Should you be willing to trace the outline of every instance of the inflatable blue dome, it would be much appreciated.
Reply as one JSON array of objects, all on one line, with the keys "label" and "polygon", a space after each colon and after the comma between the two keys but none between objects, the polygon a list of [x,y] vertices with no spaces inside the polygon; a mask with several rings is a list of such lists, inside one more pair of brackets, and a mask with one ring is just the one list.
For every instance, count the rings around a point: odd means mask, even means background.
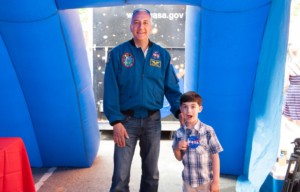
[{"label": "inflatable blue dome", "polygon": [[220,154],[221,162],[221,173],[238,175],[237,191],[258,191],[276,160],[279,145],[281,113],[285,63],[289,24],[290,1],[274,0],[246,0],[242,1],[226,0],[211,1],[207,0],[143,0],[111,1],[95,0],[23,0],[0,1],[0,85],[1,89],[0,102],[0,137],[21,137],[25,143],[31,165],[35,167],[62,166],[89,167],[94,162],[99,146],[99,135],[96,108],[91,79],[81,26],[76,8],[119,6],[133,4],[168,4],[187,5],[186,14],[186,67],[184,91],[195,90],[204,97],[204,111],[200,118],[214,127],[225,151]]}]

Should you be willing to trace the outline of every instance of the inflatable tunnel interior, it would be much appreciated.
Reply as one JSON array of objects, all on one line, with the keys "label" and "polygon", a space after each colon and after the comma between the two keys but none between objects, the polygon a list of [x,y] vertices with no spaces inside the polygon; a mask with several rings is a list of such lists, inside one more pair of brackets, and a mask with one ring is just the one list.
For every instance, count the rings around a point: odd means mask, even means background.
[{"label": "inflatable tunnel interior", "polygon": [[91,78],[80,21],[76,8],[120,6],[135,4],[169,4],[187,5],[186,14],[186,61],[184,91],[194,90],[202,94],[204,109],[200,116],[201,119],[214,127],[224,149],[220,154],[221,164],[221,173],[238,175],[237,191],[258,191],[276,160],[279,143],[283,84],[289,23],[290,1],[275,0],[219,1],[200,0],[146,1],[129,0],[123,1],[82,0],[78,1],[66,0],[47,0],[41,1],[33,0],[19,1],[0,1],[0,84],[2,91],[0,97],[0,137],[22,137],[32,166],[72,166],[85,167],[91,165],[97,153],[100,138],[98,129],[96,109]]},{"label": "inflatable tunnel interior", "polygon": [[90,166],[97,153],[99,142],[99,134],[90,72],[87,63],[87,59],[81,25],[77,13],[73,10],[58,11],[55,1],[16,1],[6,2],[2,1],[0,7],[0,53],[1,57],[0,72],[0,83],[2,90],[0,105],[1,126],[0,137],[11,137],[18,136],[22,137],[29,155],[29,159],[32,166]]}]

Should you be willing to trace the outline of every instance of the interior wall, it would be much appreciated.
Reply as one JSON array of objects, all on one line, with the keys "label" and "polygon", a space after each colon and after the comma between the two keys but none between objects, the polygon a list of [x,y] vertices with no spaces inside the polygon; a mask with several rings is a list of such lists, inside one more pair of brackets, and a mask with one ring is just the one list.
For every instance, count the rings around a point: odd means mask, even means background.
[{"label": "interior wall", "polygon": [[20,86],[18,77],[16,73],[11,59],[3,40],[0,34],[0,85],[1,89],[0,110],[0,137],[11,136],[18,136],[22,138],[30,155],[30,161],[34,164],[41,166],[42,162],[38,146],[30,116],[21,86]]},{"label": "interior wall", "polygon": [[198,6],[187,6],[186,11],[186,21],[185,42],[186,46],[185,55],[185,62],[186,60],[185,68],[184,91],[197,91],[198,89],[199,83],[199,76],[200,60],[201,54],[200,50],[201,40],[201,8]]},{"label": "interior wall", "polygon": [[79,17],[76,10],[66,10],[58,11],[54,1],[47,0],[43,2],[39,1],[0,1],[0,36],[2,36],[0,66],[7,69],[1,77],[1,83],[7,90],[6,94],[1,94],[0,99],[3,107],[0,108],[0,113],[5,115],[0,116],[0,137],[22,137],[28,153],[31,166],[36,167],[45,166],[72,166],[85,167],[91,165],[97,153],[99,144],[99,134],[95,103],[93,95],[92,84]]},{"label": "interior wall", "polygon": [[[221,162],[221,172],[225,174],[231,174],[238,175],[243,173],[245,147],[246,143],[250,108],[256,73],[259,53],[269,9],[269,4],[258,8],[234,12],[220,11],[216,11],[205,8],[196,8],[192,7],[187,9],[188,15],[196,15],[200,17],[190,17],[190,21],[186,23],[186,37],[187,41],[186,52],[187,66],[189,66],[185,79],[190,78],[187,82],[193,85],[186,85],[191,86],[203,96],[203,110],[200,115],[200,119],[213,126],[224,149],[220,154]],[[193,43],[188,44],[189,40]],[[196,22],[202,23],[197,25]]]},{"label": "interior wall", "polygon": [[251,107],[249,117],[249,123],[247,133],[247,139],[245,156],[243,174],[238,178],[237,187],[237,191],[259,191],[260,187],[269,173],[276,161],[279,146],[282,108],[283,89],[285,68],[286,54],[289,30],[290,0],[285,1],[277,0],[273,0],[269,12],[260,52],[253,94],[251,102]]}]

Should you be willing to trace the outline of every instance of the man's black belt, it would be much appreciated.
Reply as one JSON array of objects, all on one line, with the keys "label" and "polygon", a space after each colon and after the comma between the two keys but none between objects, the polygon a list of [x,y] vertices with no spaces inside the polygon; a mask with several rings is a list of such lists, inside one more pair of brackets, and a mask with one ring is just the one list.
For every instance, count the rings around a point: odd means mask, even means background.
[{"label": "man's black belt", "polygon": [[[124,115],[133,116],[135,115],[135,111],[133,110],[127,110],[125,111],[121,111]],[[147,113],[148,111],[148,116],[146,117],[148,117],[159,111],[160,110],[148,110]]]}]

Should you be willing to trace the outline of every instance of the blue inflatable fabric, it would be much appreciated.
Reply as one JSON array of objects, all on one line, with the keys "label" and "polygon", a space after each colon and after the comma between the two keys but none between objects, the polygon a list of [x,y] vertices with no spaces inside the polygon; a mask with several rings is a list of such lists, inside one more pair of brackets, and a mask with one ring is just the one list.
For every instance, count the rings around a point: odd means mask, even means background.
[{"label": "blue inflatable fabric", "polygon": [[[1,129],[0,135],[4,137],[21,136],[24,140],[29,156],[31,166],[74,166],[85,167],[91,165],[97,153],[99,144],[99,134],[97,122],[96,109],[93,94],[91,76],[88,65],[81,25],[76,10],[57,11],[55,1],[42,1],[20,2],[17,7],[15,1],[5,2],[0,3],[1,10],[0,15],[0,33],[4,43],[1,47],[2,52],[7,52],[8,57],[3,64],[9,65],[13,72],[6,75],[6,79],[1,80],[1,84],[9,83],[11,79],[17,79],[8,88],[19,92],[19,94],[12,93],[8,96],[22,101],[21,105],[12,104],[0,109],[1,113],[6,113],[10,116],[1,116],[0,125],[6,129]],[[14,114],[19,114],[24,122],[13,123],[16,119]],[[6,97],[0,100],[5,102]]]},{"label": "blue inflatable fabric", "polygon": [[280,133],[282,106],[284,76],[287,45],[288,41],[290,6],[290,0],[285,1],[277,0],[272,1],[272,2],[263,40],[262,42],[255,83],[251,106],[247,136],[247,140],[245,158],[243,173],[238,179],[237,186],[237,191],[260,191],[260,188],[264,181],[267,177],[272,167],[276,161],[280,138]]},{"label": "blue inflatable fabric", "polygon": [[[192,46],[186,46],[187,59],[196,55],[193,51],[199,54],[199,59],[194,62],[193,66],[197,66],[197,69],[191,71],[199,74],[194,76],[197,83],[197,91],[203,96],[203,110],[200,116],[201,120],[213,126],[217,134],[224,149],[224,152],[220,153],[221,163],[221,172],[225,173],[238,175],[242,173],[246,139],[247,129],[249,118],[249,113],[258,57],[268,9],[268,5],[257,8],[239,12],[213,11],[204,8],[196,10],[194,8],[190,11],[201,11],[201,13],[196,13],[193,15],[200,15],[201,24],[199,29],[193,29],[198,31],[199,44],[199,49],[194,51]],[[189,29],[193,27],[189,25]]]},{"label": "blue inflatable fabric", "polygon": [[[21,113],[18,117],[26,124],[20,123],[22,131],[16,131],[18,135],[23,135],[26,145],[30,142],[34,145],[29,154],[32,161],[46,165],[71,165],[75,166],[90,165],[98,147],[96,115],[86,56],[78,18],[74,12],[66,9],[87,7],[116,6],[130,4],[184,4],[189,5],[187,9],[186,36],[186,59],[185,90],[195,90],[203,96],[204,109],[200,116],[203,121],[213,126],[224,148],[221,154],[221,173],[240,175],[237,186],[237,191],[258,191],[275,161],[279,144],[280,122],[284,68],[288,31],[288,20],[290,1],[270,0],[224,0],[212,1],[208,0],[196,1],[187,0],[159,1],[155,0],[145,1],[130,0],[126,1],[114,0],[109,1],[97,0],[74,1],[70,0],[40,1],[29,0],[21,2],[14,0],[0,3],[0,57],[4,60],[7,72],[0,85],[9,89],[9,95],[2,95],[4,100],[10,101],[15,100],[21,103]],[[1,127],[9,127],[1,135],[11,135],[12,129],[16,130],[11,122],[13,118],[13,108],[1,109],[1,113],[6,114],[6,110],[10,110],[8,121],[0,120]],[[14,82],[13,87],[5,85],[8,80]],[[15,107],[15,103],[5,105],[2,100],[1,105]],[[10,14],[13,9],[17,14]],[[11,94],[18,94],[9,98]]]}]

